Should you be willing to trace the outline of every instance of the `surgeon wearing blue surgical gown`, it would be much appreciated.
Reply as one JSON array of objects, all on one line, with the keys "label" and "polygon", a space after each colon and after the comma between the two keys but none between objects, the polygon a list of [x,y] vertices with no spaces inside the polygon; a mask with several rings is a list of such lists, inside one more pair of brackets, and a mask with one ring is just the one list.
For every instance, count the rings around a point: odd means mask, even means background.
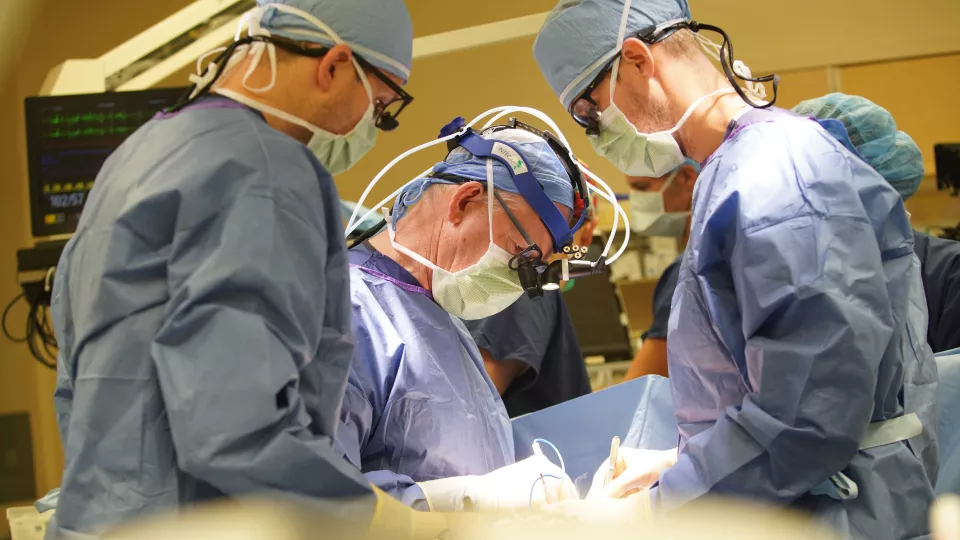
[{"label": "surgeon wearing blue surgical gown", "polygon": [[599,503],[631,513],[637,507],[618,497],[631,488],[652,488],[633,497],[649,497],[655,508],[670,509],[708,495],[727,495],[805,510],[851,538],[886,539],[922,538],[928,534],[927,513],[934,493],[928,471],[936,469],[936,426],[924,420],[935,417],[936,368],[926,339],[926,306],[909,220],[899,194],[852,150],[839,122],[803,118],[764,103],[772,97],[773,84],[760,89],[744,64],[720,74],[706,55],[717,50],[697,39],[720,37],[717,32],[691,23],[686,0],[585,0],[563,3],[549,15],[533,47],[538,64],[565,107],[587,130],[595,150],[628,175],[660,177],[691,157],[703,165],[693,195],[690,238],[681,263],[668,326],[668,364],[680,441],[674,453],[621,449],[627,467],[623,478],[590,491],[595,501],[564,505],[568,512]]},{"label": "surgeon wearing blue surgical gown", "polygon": [[[411,64],[412,30],[409,13],[401,0],[289,0],[261,3],[248,19],[253,45],[245,37],[237,44],[235,60],[212,88],[176,111],[159,114],[127,139],[102,167],[76,232],[65,249],[55,277],[52,311],[60,351],[55,401],[66,461],[59,504],[47,537],[94,534],[131,517],[207,499],[270,491],[320,498],[366,495],[372,490],[362,475],[335,452],[332,442],[352,353],[346,253],[332,173],[347,169],[369,149],[383,116],[374,104],[395,101]],[[212,68],[197,80],[206,89],[217,70]],[[272,39],[285,39],[274,64]],[[327,55],[310,53],[309,47],[330,47]]]},{"label": "surgeon wearing blue surgical gown", "polygon": [[[476,510],[511,510],[527,507],[533,496],[547,501],[571,492],[572,485],[559,468],[538,456],[516,463],[511,425],[499,393],[485,370],[480,351],[462,320],[488,317],[508,307],[523,293],[516,270],[507,267],[509,259],[528,246],[520,228],[549,256],[552,238],[540,215],[522,198],[508,167],[498,161],[488,167],[488,160],[458,148],[424,177],[406,186],[394,204],[389,230],[349,250],[356,352],[342,409],[337,444],[349,461],[362,469],[373,484],[414,508],[447,511]],[[573,185],[557,157],[542,139],[521,129],[505,129],[488,136],[495,141],[507,141],[522,153],[551,210],[569,217],[573,206]],[[552,496],[544,497],[539,474],[543,473]]]}]

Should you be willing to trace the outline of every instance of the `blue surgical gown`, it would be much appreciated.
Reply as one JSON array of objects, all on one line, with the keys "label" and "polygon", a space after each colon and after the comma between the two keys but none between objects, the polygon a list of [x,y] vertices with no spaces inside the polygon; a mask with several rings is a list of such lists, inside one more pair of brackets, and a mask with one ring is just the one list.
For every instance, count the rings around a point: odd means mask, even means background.
[{"label": "blue surgical gown", "polygon": [[52,303],[53,320],[60,349],[55,403],[66,459],[58,510],[49,534],[91,533],[125,519],[199,500],[272,490],[312,497],[350,496],[370,493],[369,482],[334,450],[333,439],[351,358],[347,264],[336,190],[331,178],[304,145],[269,127],[260,114],[223,98],[209,98],[179,114],[151,120],[127,139],[102,167],[75,234],[66,247],[57,270]]},{"label": "blue surgical gown", "polygon": [[532,299],[524,295],[502,312],[483,319],[464,321],[478,346],[486,350],[497,360],[516,360],[528,368],[515,379],[502,396],[507,412],[512,418],[544,409],[590,393],[591,387],[579,341],[562,294],[548,291],[542,298]]},{"label": "blue surgical gown", "polygon": [[[936,470],[936,366],[926,342],[926,308],[910,224],[900,197],[884,179],[812,120],[771,113],[764,121],[748,122],[732,131],[706,163],[694,190],[691,238],[684,253],[670,317],[668,338],[669,372],[681,440],[678,464],[662,473],[654,497],[667,509],[709,493],[738,496],[806,509],[851,537],[879,540],[923,537],[928,532],[927,511],[933,495],[931,482]],[[909,441],[858,451],[868,424],[900,416],[906,411],[919,414],[925,433]],[[840,471],[859,485],[859,497],[845,501],[809,492]]]},{"label": "blue surgical gown", "polygon": [[343,405],[336,443],[349,461],[363,470],[372,484],[410,505],[421,509],[425,496],[415,482],[456,476],[485,474],[515,462],[512,430],[504,405],[484,367],[480,352],[462,321],[443,310],[421,288],[413,276],[394,261],[364,243],[349,251],[353,324],[356,350]]}]

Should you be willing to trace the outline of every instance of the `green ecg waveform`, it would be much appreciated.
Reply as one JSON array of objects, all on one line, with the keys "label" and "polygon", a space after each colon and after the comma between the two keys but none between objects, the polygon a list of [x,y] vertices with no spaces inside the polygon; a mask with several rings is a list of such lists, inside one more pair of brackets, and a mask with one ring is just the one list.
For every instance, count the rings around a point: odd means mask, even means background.
[{"label": "green ecg waveform", "polygon": [[44,139],[74,139],[88,137],[121,136],[127,136],[148,119],[154,115],[153,111],[112,111],[108,112],[56,113],[42,120],[50,129],[43,134]]}]

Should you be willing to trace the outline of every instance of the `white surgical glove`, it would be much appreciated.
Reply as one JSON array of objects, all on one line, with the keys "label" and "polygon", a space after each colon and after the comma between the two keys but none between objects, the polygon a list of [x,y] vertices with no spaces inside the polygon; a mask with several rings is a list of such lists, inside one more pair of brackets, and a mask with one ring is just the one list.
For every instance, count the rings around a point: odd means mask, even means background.
[{"label": "white surgical glove", "polygon": [[677,459],[677,449],[658,451],[620,447],[618,453],[618,463],[616,469],[621,472],[607,485],[603,486],[609,467],[609,458],[604,460],[594,476],[587,499],[620,498],[640,490],[648,489],[657,482],[662,471],[673,466]]},{"label": "white surgical glove", "polygon": [[444,512],[468,510],[477,511],[513,511],[530,507],[532,490],[532,504],[535,506],[579,497],[572,482],[562,470],[544,457],[535,455],[514,464],[501,468],[482,476],[463,476],[427,481],[417,483],[425,495],[431,510]]}]

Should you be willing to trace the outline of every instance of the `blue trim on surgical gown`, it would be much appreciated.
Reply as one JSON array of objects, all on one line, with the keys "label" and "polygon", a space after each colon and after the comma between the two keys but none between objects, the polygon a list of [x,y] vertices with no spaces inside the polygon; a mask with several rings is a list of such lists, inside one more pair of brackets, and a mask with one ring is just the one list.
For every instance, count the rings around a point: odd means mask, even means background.
[{"label": "blue trim on surgical gown", "polygon": [[207,98],[226,106],[199,107],[146,123],[113,153],[100,171],[74,236],[67,245],[57,269],[52,302],[53,322],[60,347],[55,401],[66,461],[58,510],[49,533],[92,533],[119,521],[205,499],[272,490],[316,498],[356,496],[372,493],[365,478],[335,452],[332,442],[351,358],[346,254],[336,192],[332,179],[303,144],[271,128],[258,113],[222,98]]},{"label": "blue trim on surgical gown", "polygon": [[415,482],[464,475],[482,475],[515,462],[512,429],[502,402],[483,365],[479,350],[462,322],[442,309],[428,295],[412,290],[420,285],[408,272],[391,259],[363,244],[350,250],[353,327],[356,350],[343,405],[336,444],[350,462],[361,468],[373,484],[409,505],[418,506],[424,495]]},{"label": "blue trim on surgical gown", "polygon": [[[910,224],[898,193],[880,176],[813,121],[777,114],[772,120],[752,123],[736,130],[707,161],[694,189],[691,237],[683,257],[669,322],[668,351],[673,400],[682,439],[678,464],[662,473],[653,497],[664,507],[673,507],[707,494],[727,494],[803,508],[850,536],[877,540],[921,537],[928,533],[927,512],[932,496],[931,479],[936,470],[936,367],[926,340],[926,310]],[[901,416],[905,411],[918,413],[926,432],[912,441],[858,451],[859,443],[869,423]],[[859,498],[844,501],[809,494],[810,490],[841,470],[859,485]]]}]

